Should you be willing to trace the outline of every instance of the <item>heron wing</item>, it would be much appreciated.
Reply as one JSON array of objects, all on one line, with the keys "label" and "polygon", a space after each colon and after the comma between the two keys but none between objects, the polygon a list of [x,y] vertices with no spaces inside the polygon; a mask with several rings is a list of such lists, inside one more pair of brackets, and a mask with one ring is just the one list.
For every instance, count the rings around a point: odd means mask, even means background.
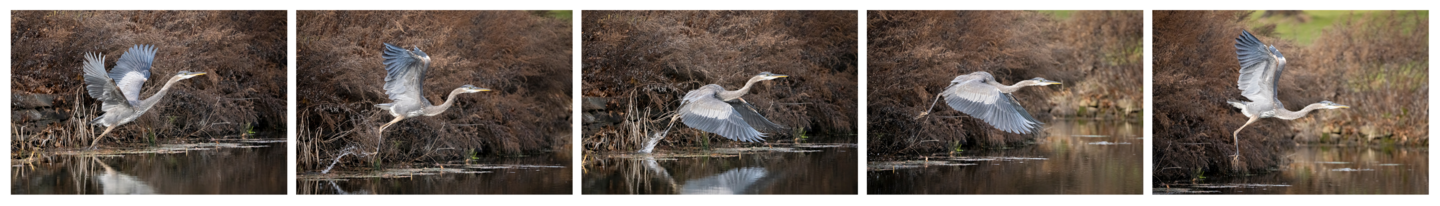
[{"label": "heron wing", "polygon": [[1278,86],[1278,79],[1283,67],[1273,51],[1277,51],[1267,47],[1254,36],[1247,31],[1242,31],[1242,34],[1236,40],[1235,46],[1238,59],[1241,66],[1240,73],[1237,83],[1238,87],[1242,91],[1242,95],[1254,102],[1273,102],[1276,97],[1276,90]]},{"label": "heron wing", "polygon": [[140,92],[143,85],[151,75],[150,70],[156,51],[154,47],[150,45],[134,45],[118,59],[116,66],[108,72],[109,78],[113,79],[116,85],[123,94],[125,99],[133,105],[138,105]]},{"label": "heron wing", "polygon": [[689,127],[716,134],[731,140],[747,142],[753,142],[764,141],[763,137],[765,136],[750,126],[739,112],[729,104],[715,97],[716,89],[708,85],[699,89],[689,92],[683,100],[682,106],[678,112],[682,117],[683,122]]},{"label": "heron wing", "polygon": [[384,87],[388,98],[396,102],[418,101],[422,102],[426,105],[434,105],[427,99],[423,97],[423,86],[425,73],[428,69],[425,60],[419,58],[428,58],[428,55],[426,55],[417,48],[413,51],[408,51],[399,47],[384,43],[385,49],[383,56],[386,67],[387,74],[385,78],[386,83]]},{"label": "heron wing", "polygon": [[86,61],[83,66],[84,75],[83,75],[86,85],[86,89],[90,97],[94,98],[102,102],[102,111],[111,112],[120,109],[131,109],[132,105],[127,101],[125,96],[116,86],[111,78],[107,74],[104,68],[104,56],[92,53],[88,53],[85,57]]},{"label": "heron wing", "polygon": [[1025,111],[1007,94],[1003,93],[996,87],[980,82],[980,79],[972,79],[961,83],[953,84],[942,93],[947,103],[954,109],[980,119],[1003,131],[1020,134],[1027,134],[1033,131],[1039,123]]},{"label": "heron wing", "polygon": [[769,133],[777,133],[784,132],[786,127],[772,122],[757,112],[755,106],[747,102],[736,100],[734,101],[727,101],[726,103],[736,110],[746,122],[750,126],[758,131]]}]

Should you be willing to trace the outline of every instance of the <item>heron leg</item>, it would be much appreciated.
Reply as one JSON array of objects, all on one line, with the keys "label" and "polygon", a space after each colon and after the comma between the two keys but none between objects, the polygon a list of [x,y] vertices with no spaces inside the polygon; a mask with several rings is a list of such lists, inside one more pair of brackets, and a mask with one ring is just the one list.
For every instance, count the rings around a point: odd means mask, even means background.
[{"label": "heron leg", "polygon": [[942,93],[938,93],[934,101],[932,101],[932,104],[927,111],[923,112],[916,117],[917,120],[927,115],[932,111],[933,111],[933,108],[936,104],[940,98],[943,93],[942,91]]},{"label": "heron leg", "polygon": [[388,127],[404,119],[406,117],[402,116],[397,116],[395,119],[381,126],[377,132],[377,139],[376,152],[374,153],[378,153],[383,143],[383,131]]},{"label": "heron leg", "polygon": [[666,129],[660,133],[655,134],[649,139],[645,143],[645,144],[641,150],[637,151],[639,153],[652,153],[653,149],[658,143],[658,141],[664,138],[668,132],[673,126],[675,121],[679,119],[681,115],[677,113],[677,114],[673,116],[671,120],[668,124]]},{"label": "heron leg", "polygon": [[1235,131],[1232,135],[1232,136],[1235,146],[1236,153],[1232,156],[1237,161],[1240,154],[1240,147],[1238,141],[1238,133],[1244,128],[1250,124],[1258,120],[1259,118],[1258,116],[1254,116],[1249,119],[1249,120],[1236,130]]},{"label": "heron leg", "polygon": [[97,145],[97,143],[105,137],[105,135],[109,133],[112,129],[116,127],[117,126],[108,126],[100,135],[96,137],[92,140],[92,143],[89,148],[94,149]]}]

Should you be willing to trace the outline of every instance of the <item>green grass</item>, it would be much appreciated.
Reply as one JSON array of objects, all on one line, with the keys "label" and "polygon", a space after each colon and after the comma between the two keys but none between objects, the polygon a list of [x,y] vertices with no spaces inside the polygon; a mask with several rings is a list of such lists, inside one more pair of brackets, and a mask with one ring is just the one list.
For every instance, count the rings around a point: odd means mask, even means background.
[{"label": "green grass", "polygon": [[1423,20],[1428,20],[1428,11],[1373,11],[1366,10],[1358,11],[1332,10],[1314,10],[1310,11],[1303,11],[1304,15],[1309,17],[1309,21],[1301,22],[1296,18],[1290,18],[1277,15],[1266,18],[1262,18],[1264,11],[1256,11],[1249,16],[1247,22],[1254,27],[1275,23],[1275,36],[1293,41],[1301,46],[1311,46],[1324,29],[1330,28],[1337,23],[1346,21],[1354,17],[1364,17],[1368,16],[1378,18],[1407,18],[1403,27],[1413,29],[1417,23],[1416,19]]},{"label": "green grass", "polygon": [[1039,10],[1041,11],[1036,11],[1041,13],[1050,15],[1054,17],[1058,20],[1067,20],[1072,16],[1075,11],[1073,10]]},{"label": "green grass", "polygon": [[565,20],[569,20],[573,18],[573,11],[571,10],[551,10],[546,13],[547,18],[548,17]]}]

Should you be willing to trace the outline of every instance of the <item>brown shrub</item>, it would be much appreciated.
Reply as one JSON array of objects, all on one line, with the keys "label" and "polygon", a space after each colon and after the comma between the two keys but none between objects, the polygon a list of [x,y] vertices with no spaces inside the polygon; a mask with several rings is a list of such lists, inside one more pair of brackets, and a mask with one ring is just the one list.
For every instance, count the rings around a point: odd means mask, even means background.
[{"label": "brown shrub", "polygon": [[[868,22],[869,136],[868,146],[871,156],[943,151],[959,145],[980,145],[1015,143],[1027,140],[1029,136],[1013,134],[994,129],[984,122],[939,104],[930,117],[919,119],[914,118],[929,108],[937,93],[941,92],[955,76],[981,71],[990,72],[1004,84],[1037,77],[1061,81],[1065,85],[1028,88],[1014,95],[1027,110],[1041,119],[1048,116],[1098,116],[1079,112],[1078,108],[1097,108],[1111,114],[1102,116],[1137,117],[1141,104],[1141,51],[1143,20],[1140,11],[1078,11],[1069,20],[1058,20],[1048,15],[1031,11],[870,11]],[[944,118],[939,116],[955,116],[959,118]]]},{"label": "brown shrub", "polygon": [[[707,84],[718,84],[730,89],[737,89],[750,77],[765,71],[792,76],[787,78],[759,83],[744,97],[773,122],[805,131],[808,135],[828,139],[818,141],[853,141],[857,116],[857,15],[856,11],[586,11],[582,21],[583,58],[582,83],[584,96],[608,98],[608,109],[594,113],[601,116],[624,117],[624,121],[613,125],[586,122],[583,141],[586,151],[634,150],[648,134],[663,129],[669,119],[661,117],[679,106],[679,99],[688,91]],[[681,125],[671,131],[670,136],[697,136],[702,138],[669,138],[665,143],[687,145],[700,141],[709,141],[710,135]],[[714,142],[727,141],[715,136]]]},{"label": "brown shrub", "polygon": [[[437,116],[406,119],[386,129],[381,157],[357,158],[372,161],[408,162],[453,159],[470,155],[511,154],[568,150],[571,65],[571,25],[568,20],[545,17],[543,12],[507,11],[298,11],[297,44],[299,118],[303,128],[299,133],[298,164],[307,170],[316,170],[330,164],[343,148],[354,147],[365,152],[375,151],[378,126],[392,120],[393,116],[372,105],[391,102],[383,92],[383,42],[410,49],[417,46],[431,56],[433,62],[427,73],[425,97],[438,104],[455,88],[468,83],[495,91],[457,95],[455,106]],[[357,163],[352,158],[341,162]]]},{"label": "brown shrub", "polygon": [[1154,16],[1155,112],[1154,174],[1161,179],[1187,178],[1196,174],[1225,175],[1264,171],[1283,163],[1282,153],[1297,141],[1314,141],[1315,136],[1371,136],[1363,128],[1388,128],[1382,136],[1415,138],[1404,141],[1425,142],[1428,112],[1426,79],[1428,34],[1425,20],[1414,20],[1420,22],[1413,30],[1405,31],[1401,18],[1355,18],[1340,22],[1333,28],[1325,30],[1314,46],[1300,47],[1287,40],[1267,36],[1269,32],[1255,32],[1263,43],[1275,45],[1287,57],[1287,67],[1279,83],[1278,97],[1292,111],[1323,99],[1351,105],[1351,109],[1318,111],[1296,121],[1265,119],[1246,127],[1239,138],[1242,155],[1237,163],[1229,157],[1236,151],[1231,133],[1248,119],[1224,101],[1231,99],[1244,100],[1235,86],[1239,67],[1234,47],[1235,39],[1244,30],[1273,31],[1274,25],[1245,25],[1242,20],[1250,13],[1242,11],[1156,11]]},{"label": "brown shrub", "polygon": [[[109,135],[132,141],[143,136],[168,137],[200,137],[237,134],[252,131],[282,135],[285,131],[286,23],[285,11],[12,11],[12,93],[17,95],[54,94],[57,98],[53,106],[40,109],[65,115],[64,120],[55,124],[41,125],[19,117],[12,119],[17,137],[10,144],[16,150],[49,147],[68,147],[87,146],[89,140],[100,132],[88,125],[88,121],[101,114],[98,110],[99,103],[85,93],[81,68],[86,51],[105,55],[107,71],[127,49],[135,45],[153,44],[157,50],[150,81],[143,87],[141,98],[148,98],[179,70],[209,72],[206,75],[175,83],[163,101],[133,123],[118,127]],[[12,105],[12,110],[19,111],[19,107]]]}]

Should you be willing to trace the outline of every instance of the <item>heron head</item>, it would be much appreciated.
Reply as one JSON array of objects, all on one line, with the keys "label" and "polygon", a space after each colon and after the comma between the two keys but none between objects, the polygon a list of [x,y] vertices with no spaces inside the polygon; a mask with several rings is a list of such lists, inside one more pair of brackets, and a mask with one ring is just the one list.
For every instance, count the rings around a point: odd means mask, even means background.
[{"label": "heron head", "polygon": [[1284,65],[1286,63],[1286,59],[1280,51],[1272,45],[1268,47],[1270,48],[1269,49],[1278,61],[1280,65]]},{"label": "heron head", "polygon": [[1351,108],[1347,105],[1344,105],[1328,101],[1322,101],[1316,104],[1320,105],[1322,110],[1323,109],[1338,109]]},{"label": "heron head", "polygon": [[187,79],[206,74],[205,72],[197,72],[183,71],[179,71],[175,76],[175,78],[183,79]]},{"label": "heron head", "polygon": [[490,89],[485,88],[481,88],[471,85],[466,84],[456,89],[458,90],[458,91],[466,93],[471,93],[489,91],[493,91]]},{"label": "heron head", "polygon": [[1035,77],[1035,78],[1028,80],[1024,80],[1029,83],[1027,84],[1030,85],[1039,86],[1043,86],[1061,84],[1061,82],[1049,80],[1039,77]]},{"label": "heron head", "polygon": [[423,61],[423,63],[427,65],[431,63],[431,60],[429,56],[424,52],[417,47],[419,46],[413,46],[412,48],[412,52],[415,57]]},{"label": "heron head", "polygon": [[771,80],[781,78],[788,77],[788,75],[775,74],[770,72],[763,72],[758,75],[754,78],[759,78],[762,80]]}]

